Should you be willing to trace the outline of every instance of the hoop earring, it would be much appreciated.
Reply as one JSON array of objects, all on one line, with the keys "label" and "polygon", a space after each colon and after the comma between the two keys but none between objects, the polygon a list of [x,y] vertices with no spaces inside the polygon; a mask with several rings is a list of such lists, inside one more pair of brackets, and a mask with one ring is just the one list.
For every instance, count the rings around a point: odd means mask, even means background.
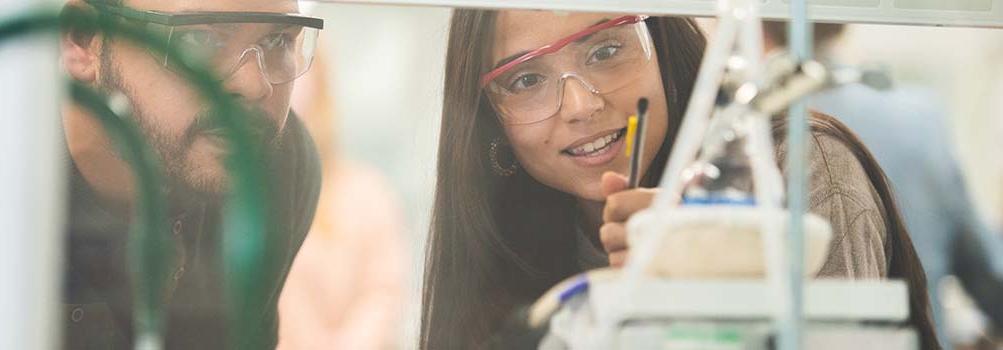
[{"label": "hoop earring", "polygon": [[504,143],[501,138],[496,138],[492,140],[489,151],[489,158],[493,173],[498,176],[503,177],[510,177],[514,175],[518,169],[518,164],[513,158],[512,164],[507,167],[503,167],[498,160],[498,153],[499,149]]}]

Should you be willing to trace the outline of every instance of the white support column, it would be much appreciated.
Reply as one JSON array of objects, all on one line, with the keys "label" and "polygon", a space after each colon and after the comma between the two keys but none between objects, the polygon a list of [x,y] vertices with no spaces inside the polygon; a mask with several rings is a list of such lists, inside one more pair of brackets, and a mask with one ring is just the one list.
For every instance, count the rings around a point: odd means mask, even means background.
[{"label": "white support column", "polygon": [[[788,146],[787,165],[788,175],[787,202],[790,216],[786,258],[790,267],[788,284],[790,300],[784,305],[787,315],[781,318],[779,333],[779,350],[795,350],[803,348],[803,295],[804,215],[807,211],[808,193],[808,175],[807,170],[810,148],[807,143],[808,126],[807,122],[808,114],[807,106],[803,99],[790,106],[788,118],[787,142]],[[812,60],[812,28],[807,19],[808,14],[805,0],[792,0],[790,7],[790,22],[788,26],[789,47],[792,54],[800,61]]]},{"label": "white support column", "polygon": [[[61,160],[61,134],[59,126],[58,43],[55,32],[18,39],[3,41],[0,45],[0,114],[3,125],[0,129],[0,282],[0,308],[5,314],[0,320],[0,349],[53,349],[59,345],[60,334],[57,319],[61,281],[61,262],[64,184],[65,176]],[[43,5],[59,6],[55,0],[0,0],[0,19]]]}]

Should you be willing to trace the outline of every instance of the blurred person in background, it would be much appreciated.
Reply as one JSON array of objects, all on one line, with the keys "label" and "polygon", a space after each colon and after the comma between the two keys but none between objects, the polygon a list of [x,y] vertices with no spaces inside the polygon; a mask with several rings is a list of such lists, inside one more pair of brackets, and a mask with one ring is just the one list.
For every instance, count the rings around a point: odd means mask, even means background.
[{"label": "blurred person in background", "polygon": [[[880,91],[863,84],[849,84],[818,93],[811,98],[810,108],[835,117],[851,128],[873,153],[892,184],[908,229],[927,274],[932,311],[943,348],[951,349],[950,337],[946,330],[942,291],[939,287],[942,280],[949,275],[956,275],[968,293],[997,326],[1003,325],[1003,236],[990,228],[974,207],[956,157],[945,121],[945,112],[930,92],[919,88],[897,87],[887,91]],[[814,24],[815,58],[831,66],[839,66],[833,55],[836,44],[845,29],[842,24]],[[787,23],[769,21],[764,24],[766,51],[781,49],[786,45]]]},{"label": "blurred person in background", "polygon": [[397,197],[379,172],[350,160],[338,153],[334,113],[330,96],[326,55],[319,54],[309,74],[303,77],[293,95],[293,108],[302,118],[316,141],[322,164],[322,190],[313,226],[293,264],[279,303],[279,350],[307,349],[386,349],[397,347],[404,296],[404,262],[408,260],[405,256],[402,216]]}]

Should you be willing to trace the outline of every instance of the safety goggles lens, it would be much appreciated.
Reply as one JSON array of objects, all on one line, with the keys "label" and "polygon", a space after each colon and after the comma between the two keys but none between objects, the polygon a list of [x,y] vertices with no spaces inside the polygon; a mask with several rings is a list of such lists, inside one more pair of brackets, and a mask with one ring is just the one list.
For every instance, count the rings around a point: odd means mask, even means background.
[{"label": "safety goggles lens", "polygon": [[[273,84],[285,83],[296,79],[308,70],[314,57],[319,29],[289,24],[255,23],[220,23],[212,24],[173,26],[169,32],[169,44],[188,58],[207,65],[219,79],[226,79],[247,62],[259,65],[265,77]],[[170,64],[170,60],[164,59],[169,68],[177,68]]]},{"label": "safety goggles lens", "polygon": [[559,112],[565,83],[570,76],[579,79],[594,92],[608,94],[634,82],[652,59],[651,38],[643,21],[635,21],[591,32],[575,33],[576,40],[567,43],[559,51],[540,55],[490,73],[491,80],[484,86],[488,97],[505,124],[529,124],[547,119]]}]

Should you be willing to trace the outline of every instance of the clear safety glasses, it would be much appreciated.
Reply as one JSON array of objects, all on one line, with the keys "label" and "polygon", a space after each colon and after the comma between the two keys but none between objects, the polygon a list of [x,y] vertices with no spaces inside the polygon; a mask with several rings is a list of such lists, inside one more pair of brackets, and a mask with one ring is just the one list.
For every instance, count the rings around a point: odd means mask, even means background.
[{"label": "clear safety glasses", "polygon": [[[227,79],[249,60],[258,65],[265,78],[272,84],[283,84],[294,80],[305,73],[313,62],[318,35],[324,24],[322,19],[282,13],[250,12],[199,12],[169,13],[154,11],[142,11],[120,6],[92,3],[102,13],[110,14],[140,23],[165,35],[169,45],[181,53],[207,65],[216,75],[219,80]],[[157,60],[173,71],[178,72],[167,55],[156,55]]]},{"label": "clear safety glasses", "polygon": [[511,125],[536,123],[556,115],[563,103],[565,83],[573,78],[594,94],[607,94],[624,87],[636,80],[652,60],[653,51],[651,38],[644,21],[648,16],[632,15],[617,18],[597,24],[550,44],[521,55],[504,60],[495,68],[482,76],[481,85],[504,123]]}]

